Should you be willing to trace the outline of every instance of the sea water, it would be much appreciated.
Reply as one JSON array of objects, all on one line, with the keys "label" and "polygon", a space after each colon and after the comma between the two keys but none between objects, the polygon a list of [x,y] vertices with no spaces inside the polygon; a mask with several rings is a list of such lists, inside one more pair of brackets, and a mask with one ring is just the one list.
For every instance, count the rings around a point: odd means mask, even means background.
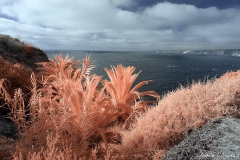
[{"label": "sea water", "polygon": [[95,74],[103,76],[103,79],[109,79],[104,69],[105,68],[110,68],[119,64],[123,64],[125,66],[135,66],[136,68],[135,74],[141,71],[134,85],[142,81],[147,80],[154,80],[138,90],[141,91],[153,90],[162,95],[165,93],[173,91],[181,85],[186,85],[192,83],[192,81],[196,81],[210,79],[215,77],[217,78],[221,76],[228,71],[236,71],[240,69],[240,57],[208,55],[192,54],[168,53],[159,53],[155,51],[133,52],[100,51],[88,51],[66,50],[45,50],[45,52],[49,58],[54,58],[54,54],[59,54],[61,53],[64,58],[68,54],[70,58],[73,57],[77,60],[85,58],[87,54],[91,54],[91,58],[96,65],[94,72]]}]

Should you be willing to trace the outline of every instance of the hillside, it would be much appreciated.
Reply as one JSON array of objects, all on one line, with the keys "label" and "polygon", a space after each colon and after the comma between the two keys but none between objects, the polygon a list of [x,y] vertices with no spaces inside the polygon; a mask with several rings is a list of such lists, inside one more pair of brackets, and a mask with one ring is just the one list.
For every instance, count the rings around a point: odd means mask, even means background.
[{"label": "hillside", "polygon": [[[16,89],[21,88],[23,93],[24,93],[24,99],[25,103],[28,103],[30,89],[29,91],[30,80],[30,76],[33,72],[37,72],[37,67],[39,66],[35,63],[41,62],[45,62],[49,60],[46,54],[41,50],[33,46],[20,41],[19,39],[10,37],[11,36],[0,34],[0,80],[5,79],[4,85],[7,91],[12,95],[13,95]],[[0,111],[2,114],[6,114],[6,110],[8,110],[5,106],[1,106],[6,103],[1,99],[0,100],[0,107],[1,105]]]},{"label": "hillside", "polygon": [[37,66],[36,63],[39,62],[48,61],[48,58],[46,54],[40,49],[33,46],[29,44],[27,44],[21,41],[17,38],[14,38],[7,35],[4,35],[0,34],[0,56],[5,60],[12,63],[12,64],[16,64],[17,63],[21,65],[26,69],[34,71],[36,71]]}]

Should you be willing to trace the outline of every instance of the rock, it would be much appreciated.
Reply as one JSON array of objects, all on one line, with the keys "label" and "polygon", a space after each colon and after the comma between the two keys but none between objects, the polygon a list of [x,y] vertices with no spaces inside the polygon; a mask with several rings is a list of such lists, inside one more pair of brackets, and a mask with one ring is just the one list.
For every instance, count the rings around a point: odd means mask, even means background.
[{"label": "rock", "polygon": [[226,160],[235,159],[240,159],[240,119],[232,118],[217,118],[207,124],[198,130],[193,131],[182,141],[177,145],[171,148],[165,155],[164,160],[176,160],[191,159],[195,160],[210,159],[217,160],[222,159]]},{"label": "rock", "polygon": [[7,137],[8,138],[12,138],[16,139],[18,137],[14,134],[16,134],[16,128],[13,122],[8,119],[7,119],[4,117],[0,116],[0,135],[3,135]]}]

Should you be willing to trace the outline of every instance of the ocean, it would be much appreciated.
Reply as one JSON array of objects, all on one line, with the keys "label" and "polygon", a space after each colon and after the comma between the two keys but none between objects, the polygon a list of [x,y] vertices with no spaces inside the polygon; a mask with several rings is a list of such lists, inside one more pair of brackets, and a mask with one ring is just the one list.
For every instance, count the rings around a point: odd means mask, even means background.
[{"label": "ocean", "polygon": [[123,64],[125,66],[135,66],[136,68],[135,74],[141,71],[134,85],[141,81],[148,80],[154,80],[138,90],[143,91],[151,90],[155,91],[161,95],[173,91],[181,85],[187,85],[195,81],[210,79],[215,77],[217,78],[221,76],[228,71],[236,71],[240,69],[240,57],[211,55],[193,54],[169,53],[159,53],[155,51],[133,52],[100,51],[93,51],[63,50],[43,50],[49,58],[54,58],[54,54],[61,54],[65,57],[68,54],[70,58],[73,57],[78,60],[86,57],[87,54],[91,54],[91,59],[95,61],[96,67],[93,72],[98,75],[102,75],[104,80],[109,78],[105,72],[104,68],[110,68],[119,64]]}]

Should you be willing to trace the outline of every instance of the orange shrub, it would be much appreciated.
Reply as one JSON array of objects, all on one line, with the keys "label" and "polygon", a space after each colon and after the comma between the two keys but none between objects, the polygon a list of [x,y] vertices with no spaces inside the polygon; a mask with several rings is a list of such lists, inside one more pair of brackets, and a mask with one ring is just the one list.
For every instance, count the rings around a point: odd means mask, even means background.
[{"label": "orange shrub", "polygon": [[23,44],[22,48],[21,49],[22,52],[29,54],[34,54],[34,52],[35,52],[33,47],[31,45]]}]

